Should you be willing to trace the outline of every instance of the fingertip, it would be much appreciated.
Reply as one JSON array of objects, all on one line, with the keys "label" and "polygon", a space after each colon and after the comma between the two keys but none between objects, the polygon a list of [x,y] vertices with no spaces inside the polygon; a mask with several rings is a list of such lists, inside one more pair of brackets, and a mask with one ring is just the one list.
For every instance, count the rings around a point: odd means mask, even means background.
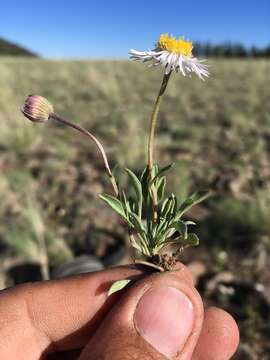
[{"label": "fingertip", "polygon": [[210,331],[213,323],[220,324],[224,325],[219,327],[219,334],[226,343],[228,349],[231,349],[231,355],[233,354],[238,346],[240,338],[239,328],[235,320],[228,312],[216,307],[210,307],[206,312],[206,318],[211,326],[208,327]]},{"label": "fingertip", "polygon": [[194,355],[194,359],[205,360],[226,360],[230,359],[237,349],[239,342],[240,335],[239,334],[239,330],[236,322],[232,316],[227,312],[219,308],[211,307],[206,310],[204,319],[203,326],[199,340]]},{"label": "fingertip", "polygon": [[227,312],[221,309],[213,307],[209,309],[209,313],[208,316],[209,316],[216,319],[216,321],[219,321],[224,323],[224,327],[222,328],[222,332],[221,334],[223,339],[226,340],[228,348],[228,352],[230,357],[234,354],[239,344],[240,338],[240,334],[238,326],[234,318]]}]

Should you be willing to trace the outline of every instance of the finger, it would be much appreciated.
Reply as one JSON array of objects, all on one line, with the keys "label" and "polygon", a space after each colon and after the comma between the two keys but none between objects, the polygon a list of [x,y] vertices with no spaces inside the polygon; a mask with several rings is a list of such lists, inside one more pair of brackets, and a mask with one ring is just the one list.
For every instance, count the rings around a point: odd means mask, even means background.
[{"label": "finger", "polygon": [[[24,285],[0,292],[0,358],[38,359],[43,351],[64,350],[82,347],[88,340],[108,310],[120,295],[108,298],[107,291],[113,282],[120,279],[136,279],[145,274],[147,270],[130,266],[132,267],[120,267],[108,270],[60,280]],[[20,353],[22,348],[25,349],[24,354]],[[25,348],[27,342],[27,350]]]},{"label": "finger", "polygon": [[236,323],[234,319],[226,312],[220,309],[216,308],[210,308],[205,311],[205,316],[202,329],[199,340],[194,353],[193,360],[226,360],[230,359],[235,352],[238,346],[239,342],[239,331]]},{"label": "finger", "polygon": [[114,360],[119,359],[123,360],[140,359],[148,360],[153,359],[157,360],[162,359],[174,358],[185,360],[190,360],[199,336],[203,319],[203,308],[200,296],[191,284],[185,278],[181,278],[181,272],[171,272],[173,273],[154,274],[137,282],[128,289],[104,320],[96,333],[85,347],[79,360],[109,359]]},{"label": "finger", "polygon": [[[192,286],[194,282],[192,275],[188,268],[181,263],[177,263],[177,264],[173,273],[181,279],[181,281],[186,282]],[[57,352],[50,355],[45,359],[52,360],[58,360],[62,359],[69,360],[76,360],[78,359],[81,352],[81,350],[74,350],[76,351],[61,352]],[[146,269],[141,269],[144,270]]]}]

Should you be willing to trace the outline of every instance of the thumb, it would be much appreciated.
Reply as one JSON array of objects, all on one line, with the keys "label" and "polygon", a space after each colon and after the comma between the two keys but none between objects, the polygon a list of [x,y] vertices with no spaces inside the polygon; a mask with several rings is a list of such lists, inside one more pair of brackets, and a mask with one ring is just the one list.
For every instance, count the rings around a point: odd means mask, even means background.
[{"label": "thumb", "polygon": [[79,360],[106,359],[115,360],[119,359],[123,360],[140,359],[146,360],[173,359],[189,360],[191,357],[199,336],[203,319],[203,308],[201,298],[183,271],[160,274],[154,274],[138,282],[129,288],[107,316],[94,336],[85,348]]}]

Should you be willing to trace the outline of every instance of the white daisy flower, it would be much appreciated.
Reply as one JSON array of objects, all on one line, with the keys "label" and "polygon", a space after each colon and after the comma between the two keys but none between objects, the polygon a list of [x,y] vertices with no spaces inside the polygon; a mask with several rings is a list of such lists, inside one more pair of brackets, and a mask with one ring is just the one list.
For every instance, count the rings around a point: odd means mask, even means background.
[{"label": "white daisy flower", "polygon": [[177,39],[166,34],[162,34],[159,39],[154,50],[144,51],[139,51],[131,49],[129,53],[130,55],[130,59],[136,61],[146,62],[150,61],[154,65],[162,65],[165,69],[165,74],[169,74],[171,71],[180,72],[184,75],[194,72],[200,78],[204,81],[204,77],[209,77],[208,66],[204,62],[205,60],[198,59],[192,55],[193,45],[191,41],[186,41],[181,38]]}]

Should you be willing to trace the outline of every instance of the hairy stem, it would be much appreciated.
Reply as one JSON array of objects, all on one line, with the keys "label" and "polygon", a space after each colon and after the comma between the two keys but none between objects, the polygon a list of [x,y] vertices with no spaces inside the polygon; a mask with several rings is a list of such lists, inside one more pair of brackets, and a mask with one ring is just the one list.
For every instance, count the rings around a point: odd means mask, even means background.
[{"label": "hairy stem", "polygon": [[115,179],[110,168],[106,154],[104,148],[98,139],[91,133],[79,125],[72,123],[61,117],[58,114],[54,113],[50,113],[50,118],[55,120],[76,130],[80,132],[89,138],[95,143],[99,150],[102,156],[105,168],[109,176],[115,195],[118,196],[119,192],[117,184]]},{"label": "hairy stem", "polygon": [[[155,103],[150,122],[150,128],[148,142],[148,161],[149,179],[149,183],[152,179],[153,157],[154,148],[155,132],[157,124],[157,120],[160,106],[162,98],[164,94],[169,80],[171,75],[171,72],[167,73],[169,74],[164,74],[160,89],[157,97]],[[154,185],[152,185],[151,190],[153,198],[153,207],[154,221],[158,220],[157,219],[157,196],[156,189]]]},{"label": "hairy stem", "polygon": [[155,132],[157,123],[157,119],[161,101],[167,86],[171,73],[171,72],[167,74],[164,74],[160,89],[157,97],[155,103],[150,122],[150,128],[148,142],[148,165],[149,171],[150,173],[153,166],[153,158],[154,146]]}]

